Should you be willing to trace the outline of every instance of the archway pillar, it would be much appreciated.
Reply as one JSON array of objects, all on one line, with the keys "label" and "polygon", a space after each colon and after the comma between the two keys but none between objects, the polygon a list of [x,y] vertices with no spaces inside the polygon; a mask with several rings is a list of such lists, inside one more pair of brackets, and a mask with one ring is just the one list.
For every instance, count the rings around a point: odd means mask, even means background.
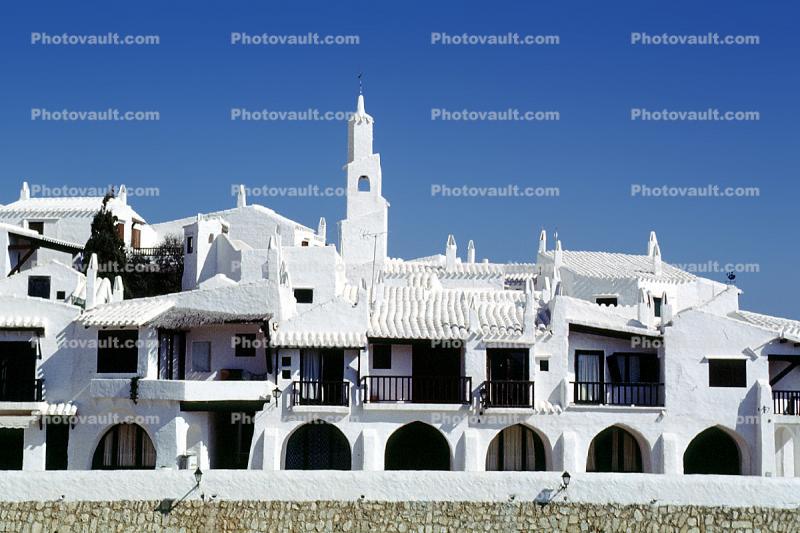
[{"label": "archway pillar", "polygon": [[463,437],[464,465],[464,471],[485,471],[486,459],[481,453],[481,440],[478,430],[474,428],[469,428],[464,431]]},{"label": "archway pillar", "polygon": [[553,459],[557,470],[562,470],[570,472],[586,472],[586,457],[581,457],[579,451],[578,437],[576,433],[572,431],[565,431],[562,435],[557,446],[558,450],[554,450]]},{"label": "archway pillar", "polygon": [[374,429],[363,429],[361,434],[362,450],[362,470],[369,471],[379,471],[384,469],[384,451],[377,433]]},{"label": "archway pillar", "polygon": [[189,426],[182,417],[176,416],[163,426],[156,431],[153,435],[153,443],[156,453],[156,469],[164,468],[177,469],[179,457],[185,454],[187,450],[187,438]]},{"label": "archway pillar", "polygon": [[774,415],[772,411],[773,402],[771,388],[767,380],[761,379],[756,382],[757,392],[757,404],[759,415],[759,423],[756,429],[757,439],[754,459],[755,464],[750,467],[753,472],[742,471],[743,474],[753,474],[767,477],[776,475],[776,456]]},{"label": "archway pillar", "polygon": [[263,445],[262,449],[263,455],[263,461],[262,466],[263,470],[273,471],[277,471],[281,469],[281,464],[283,441],[284,436],[282,431],[276,427],[265,427],[263,434]]},{"label": "archway pillar", "polygon": [[672,433],[663,433],[660,439],[660,465],[654,464],[654,472],[658,472],[666,474],[683,474],[683,465],[682,456],[677,436]]}]

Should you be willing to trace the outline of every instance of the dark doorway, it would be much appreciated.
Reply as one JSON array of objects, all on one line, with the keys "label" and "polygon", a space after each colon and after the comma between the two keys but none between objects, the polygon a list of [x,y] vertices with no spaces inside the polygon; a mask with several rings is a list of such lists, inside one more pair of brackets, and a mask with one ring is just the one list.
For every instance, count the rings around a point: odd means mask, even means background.
[{"label": "dark doorway", "polygon": [[59,420],[57,421],[47,421],[46,426],[46,470],[67,470],[68,464],[68,447],[70,427],[69,422]]},{"label": "dark doorway", "polygon": [[299,398],[297,398],[302,405],[346,405],[350,385],[344,382],[344,351],[339,349],[309,349],[301,351],[300,368]]},{"label": "dark doorway", "polygon": [[546,464],[544,444],[540,436],[530,428],[517,424],[501,431],[492,441],[487,452],[486,471],[546,471]]},{"label": "dark doorway", "polygon": [[626,430],[617,426],[613,426],[604,430],[595,437],[590,446],[587,464],[587,472],[606,472],[639,473],[643,472],[642,454],[637,440]]},{"label": "dark doorway", "polygon": [[159,379],[168,380],[184,380],[186,369],[186,341],[184,332],[177,331],[159,330],[159,356],[158,369]]},{"label": "dark doorway", "polygon": [[487,389],[489,406],[529,406],[531,401],[531,389],[528,385],[529,375],[529,351],[516,349],[487,349],[487,371],[489,382],[488,391]]},{"label": "dark doorway", "polygon": [[461,377],[461,348],[453,348],[433,347],[429,342],[415,343],[412,347],[412,403],[463,403],[465,395],[464,383]]},{"label": "dark doorway", "polygon": [[250,449],[254,432],[254,422],[255,412],[235,412],[224,411],[210,413],[212,418],[213,446],[210,459],[212,469],[247,469],[250,455]]},{"label": "dark doorway", "polygon": [[24,429],[0,429],[0,470],[22,470],[23,466]]},{"label": "dark doorway", "polygon": [[29,342],[0,342],[0,401],[30,402],[39,400],[37,396],[36,365],[36,353],[33,345]]},{"label": "dark doorway", "polygon": [[414,422],[400,428],[392,434],[387,443],[385,453],[385,470],[450,470],[450,450],[446,439],[436,428],[421,422]]},{"label": "dark doorway", "polygon": [[698,435],[691,441],[684,454],[684,474],[693,474],[741,475],[741,459],[738,446],[733,438],[723,430],[718,428],[709,428]]},{"label": "dark doorway", "polygon": [[331,424],[320,422],[313,422],[304,425],[297,429],[291,436],[287,444],[285,466],[285,470],[351,470],[351,452],[349,443],[343,433],[337,428]]}]

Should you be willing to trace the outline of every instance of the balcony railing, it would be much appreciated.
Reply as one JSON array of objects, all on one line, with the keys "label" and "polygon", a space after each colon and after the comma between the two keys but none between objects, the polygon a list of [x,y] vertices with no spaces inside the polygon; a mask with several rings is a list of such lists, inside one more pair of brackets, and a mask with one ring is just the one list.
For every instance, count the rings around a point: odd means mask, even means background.
[{"label": "balcony railing", "polygon": [[349,401],[350,383],[346,381],[294,381],[292,384],[292,404],[295,406],[314,405],[335,406],[349,406]]},{"label": "balcony railing", "polygon": [[579,404],[611,405],[628,406],[664,406],[663,383],[641,383],[637,382],[623,383],[583,382],[574,382],[574,403]]},{"label": "balcony railing", "polygon": [[534,395],[534,382],[530,381],[502,380],[484,381],[481,391],[481,397],[484,407],[520,407],[524,408],[533,407]]},{"label": "balcony railing", "polygon": [[39,402],[43,401],[43,379],[30,379],[18,380],[11,378],[0,380],[0,401],[11,402]]},{"label": "balcony railing", "polygon": [[773,402],[773,410],[774,414],[800,416],[800,391],[786,391],[772,390]]},{"label": "balcony railing", "polygon": [[397,402],[447,404],[470,404],[472,394],[472,377],[416,376],[364,376],[361,381],[361,391],[363,403],[382,402]]}]

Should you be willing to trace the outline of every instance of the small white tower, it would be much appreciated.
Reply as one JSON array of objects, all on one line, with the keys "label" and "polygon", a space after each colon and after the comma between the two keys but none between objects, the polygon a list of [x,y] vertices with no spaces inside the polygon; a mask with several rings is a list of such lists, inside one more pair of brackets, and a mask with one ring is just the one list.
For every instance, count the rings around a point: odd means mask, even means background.
[{"label": "small white tower", "polygon": [[20,192],[20,196],[19,199],[22,200],[29,200],[30,198],[30,190],[29,185],[27,181],[24,181],[21,188]]},{"label": "small white tower", "polygon": [[468,241],[467,252],[467,263],[471,264],[475,263],[476,254],[475,247],[473,240]]},{"label": "small white tower", "polygon": [[348,161],[345,167],[347,176],[347,197],[346,218],[341,221],[341,232],[340,251],[350,272],[357,272],[359,266],[371,265],[374,258],[376,265],[381,265],[387,256],[388,202],[381,196],[382,180],[379,154],[373,153],[373,118],[366,113],[363,94],[359,94],[357,101],[357,109],[348,122]]},{"label": "small white tower", "polygon": [[246,195],[246,191],[244,185],[240,183],[237,190],[237,208],[246,207],[247,203]]},{"label": "small white tower", "polygon": [[455,267],[457,260],[457,245],[454,236],[450,234],[447,240],[445,255],[446,259],[446,269],[451,270]]}]

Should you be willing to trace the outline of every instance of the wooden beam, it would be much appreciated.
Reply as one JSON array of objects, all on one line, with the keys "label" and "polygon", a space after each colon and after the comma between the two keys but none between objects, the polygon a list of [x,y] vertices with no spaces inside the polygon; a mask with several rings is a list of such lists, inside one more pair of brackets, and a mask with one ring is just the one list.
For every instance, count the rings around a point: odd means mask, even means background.
[{"label": "wooden beam", "polygon": [[22,267],[38,248],[34,247],[29,249],[27,253],[22,257],[20,259],[17,265],[11,271],[9,274],[9,277],[19,272]]},{"label": "wooden beam", "polygon": [[787,367],[777,374],[774,378],[770,380],[770,386],[774,386],[777,383],[784,377],[789,374],[792,370],[799,366],[800,366],[800,361],[792,361]]}]

